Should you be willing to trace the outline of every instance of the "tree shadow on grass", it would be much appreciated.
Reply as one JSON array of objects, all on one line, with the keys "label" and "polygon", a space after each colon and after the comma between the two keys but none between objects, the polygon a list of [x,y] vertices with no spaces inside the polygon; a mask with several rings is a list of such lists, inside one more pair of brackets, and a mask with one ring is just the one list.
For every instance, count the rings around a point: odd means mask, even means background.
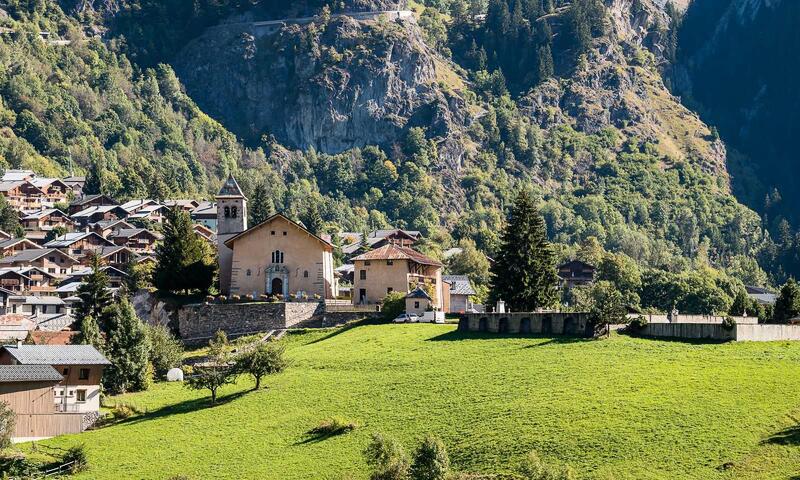
[{"label": "tree shadow on grass", "polygon": [[368,318],[348,323],[343,326],[335,328],[332,332],[320,338],[310,341],[305,345],[310,345],[322,342],[330,339],[356,328],[369,325],[375,325],[385,323],[384,321]]},{"label": "tree shadow on grass", "polygon": [[800,445],[800,424],[798,424],[787,428],[776,433],[775,433],[766,439],[761,443],[770,444],[790,446],[796,446]]},{"label": "tree shadow on grass", "polygon": [[210,408],[220,407],[239,399],[249,393],[254,392],[251,388],[219,397],[215,403],[211,403],[210,396],[196,399],[188,400],[161,408],[125,419],[113,420],[104,424],[99,428],[103,428],[114,425],[128,425],[170,416],[195,412]]},{"label": "tree shadow on grass", "polygon": [[541,342],[526,346],[523,348],[530,348],[554,344],[568,344],[592,341],[594,339],[568,336],[552,336],[533,334],[503,334],[487,332],[483,332],[463,331],[455,330],[428,339],[427,341],[451,341],[474,340],[492,340],[513,339],[546,340],[545,342]]}]

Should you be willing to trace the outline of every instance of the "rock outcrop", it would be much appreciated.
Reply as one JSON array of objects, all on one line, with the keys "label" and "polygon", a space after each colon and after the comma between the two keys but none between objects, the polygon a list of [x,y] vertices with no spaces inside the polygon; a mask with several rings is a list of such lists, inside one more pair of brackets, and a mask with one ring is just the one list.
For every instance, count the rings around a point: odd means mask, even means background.
[{"label": "rock outcrop", "polygon": [[396,140],[402,131],[413,126],[425,126],[431,136],[447,137],[467,122],[464,102],[457,94],[444,91],[438,82],[449,67],[427,47],[414,18],[357,20],[345,16],[306,24],[288,24],[272,32],[246,23],[229,23],[212,28],[190,43],[178,57],[175,67],[188,92],[199,101],[201,107],[251,144],[256,144],[265,136],[273,136],[284,145],[302,149],[314,148],[321,152],[336,153],[370,144],[387,145]]}]

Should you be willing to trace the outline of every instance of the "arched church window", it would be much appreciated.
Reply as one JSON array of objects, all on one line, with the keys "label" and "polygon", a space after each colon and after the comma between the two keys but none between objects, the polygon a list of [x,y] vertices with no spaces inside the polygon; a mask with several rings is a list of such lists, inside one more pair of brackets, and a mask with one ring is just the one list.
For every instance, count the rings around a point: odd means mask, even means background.
[{"label": "arched church window", "polygon": [[230,218],[230,207],[226,206],[224,208],[224,217],[226,218]]},{"label": "arched church window", "polygon": [[231,217],[233,218],[237,218],[237,212],[238,208],[236,206],[232,206],[234,207],[231,207]]},{"label": "arched church window", "polygon": [[309,273],[307,270],[303,272],[305,273],[303,274],[304,278],[308,278],[309,277]]}]

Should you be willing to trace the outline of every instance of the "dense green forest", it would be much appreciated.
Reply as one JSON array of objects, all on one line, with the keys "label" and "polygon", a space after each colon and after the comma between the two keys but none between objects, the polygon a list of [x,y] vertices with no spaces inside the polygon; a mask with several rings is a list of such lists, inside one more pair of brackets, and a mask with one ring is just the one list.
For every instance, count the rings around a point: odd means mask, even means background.
[{"label": "dense green forest", "polygon": [[[543,130],[522,113],[513,98],[550,76],[566,76],[604,27],[602,4],[592,0],[581,0],[568,6],[555,2],[491,0],[485,24],[473,21],[480,3],[452,1],[423,11],[420,21],[429,42],[461,64],[471,81],[468,102],[484,113],[465,130],[466,154],[455,177],[442,160],[441,143],[422,128],[410,128],[391,144],[354,149],[336,155],[287,149],[266,134],[257,149],[245,149],[230,132],[200,111],[185,93],[170,67],[156,62],[166,51],[130,50],[130,36],[107,42],[84,37],[80,24],[49,2],[7,2],[9,17],[1,22],[15,32],[0,36],[0,93],[2,97],[0,153],[6,167],[29,167],[45,173],[65,173],[69,167],[98,174],[103,191],[124,199],[143,196],[162,198],[213,195],[224,175],[235,172],[255,211],[280,211],[300,220],[311,210],[318,211],[328,228],[356,231],[392,226],[422,230],[427,240],[419,247],[434,256],[452,245],[474,247],[490,255],[496,251],[505,212],[519,187],[533,191],[560,258],[578,257],[597,263],[608,260],[607,276],[628,291],[631,304],[664,309],[676,303],[689,311],[728,310],[744,284],[780,283],[795,267],[785,258],[796,252],[797,238],[790,233],[773,241],[764,231],[758,215],[735,201],[725,180],[689,158],[679,160],[663,154],[652,144],[610,127],[590,135],[565,125]],[[153,15],[159,2],[128,2],[125,15],[132,15],[138,8]],[[73,41],[67,46],[50,45],[38,36],[41,29]],[[548,41],[545,34],[551,27],[567,32],[559,41]],[[148,60],[131,62],[128,55],[148,55]],[[240,6],[208,2],[226,11]],[[177,35],[175,43],[163,42],[171,50],[184,40]],[[455,26],[437,37],[445,21]],[[504,40],[505,35],[517,35],[517,43]],[[181,10],[168,1],[163,7]],[[199,24],[215,19],[216,12]]]}]

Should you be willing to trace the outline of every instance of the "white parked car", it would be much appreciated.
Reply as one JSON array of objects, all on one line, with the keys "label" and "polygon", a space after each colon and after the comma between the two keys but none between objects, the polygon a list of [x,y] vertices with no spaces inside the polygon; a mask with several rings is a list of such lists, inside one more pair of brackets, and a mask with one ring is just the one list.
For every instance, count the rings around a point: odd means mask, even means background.
[{"label": "white parked car", "polygon": [[395,323],[419,323],[419,317],[415,314],[402,313],[392,321]]}]

